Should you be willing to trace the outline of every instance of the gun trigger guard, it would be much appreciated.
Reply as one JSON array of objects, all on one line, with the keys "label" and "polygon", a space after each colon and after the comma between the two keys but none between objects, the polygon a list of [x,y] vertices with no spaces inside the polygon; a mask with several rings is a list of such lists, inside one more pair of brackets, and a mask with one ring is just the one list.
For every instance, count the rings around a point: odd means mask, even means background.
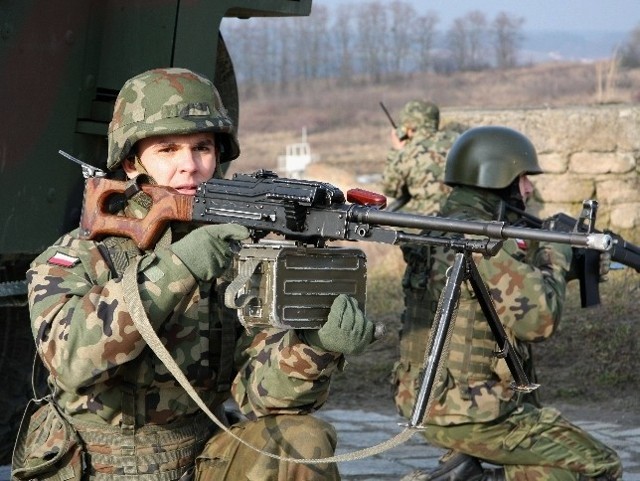
[{"label": "gun trigger guard", "polygon": [[236,309],[241,309],[247,306],[252,300],[256,299],[256,296],[245,294],[239,295],[240,290],[245,286],[247,282],[255,272],[261,261],[260,259],[251,259],[240,263],[238,270],[238,274],[234,280],[226,287],[224,298],[226,307]]}]

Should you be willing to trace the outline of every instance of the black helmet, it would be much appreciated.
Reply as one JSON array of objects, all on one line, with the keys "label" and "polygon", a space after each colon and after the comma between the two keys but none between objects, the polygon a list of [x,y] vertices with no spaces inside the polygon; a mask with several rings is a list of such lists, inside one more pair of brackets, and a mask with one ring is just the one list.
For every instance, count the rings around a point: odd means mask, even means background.
[{"label": "black helmet", "polygon": [[543,172],[539,165],[535,148],[529,139],[518,131],[503,126],[483,126],[470,129],[461,135],[454,143],[447,156],[445,168],[444,182],[450,186],[463,185],[494,189],[501,189],[509,186],[523,174],[539,174]]}]

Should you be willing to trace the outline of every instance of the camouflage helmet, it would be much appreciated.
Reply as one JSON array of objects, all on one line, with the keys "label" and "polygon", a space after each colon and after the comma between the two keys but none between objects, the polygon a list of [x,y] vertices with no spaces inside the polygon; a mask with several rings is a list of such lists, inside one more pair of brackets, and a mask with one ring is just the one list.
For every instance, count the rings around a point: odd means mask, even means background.
[{"label": "camouflage helmet", "polygon": [[424,128],[433,130],[437,130],[439,126],[440,114],[438,106],[431,102],[416,100],[408,102],[403,108],[400,114],[400,123],[403,127],[418,130]]},{"label": "camouflage helmet", "polygon": [[499,189],[507,187],[522,174],[539,174],[543,172],[539,165],[535,148],[529,139],[520,132],[506,127],[496,126],[484,126],[470,129],[461,135],[453,144],[447,156],[445,167],[444,182],[448,185],[464,185],[495,189]]},{"label": "camouflage helmet", "polygon": [[119,93],[115,103],[113,117],[108,128],[108,149],[107,168],[114,171],[129,154],[131,149],[139,139],[160,135],[176,135],[203,132],[212,132],[216,134],[217,145],[220,150],[220,162],[230,161],[238,157],[240,151],[233,123],[224,106],[217,90],[211,81],[189,70],[180,68],[162,68],[147,71],[126,81]]}]

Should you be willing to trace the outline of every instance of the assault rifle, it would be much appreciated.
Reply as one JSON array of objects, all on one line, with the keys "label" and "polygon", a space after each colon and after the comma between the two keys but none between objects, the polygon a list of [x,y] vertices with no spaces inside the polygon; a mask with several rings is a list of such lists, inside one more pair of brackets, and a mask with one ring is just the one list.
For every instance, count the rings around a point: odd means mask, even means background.
[{"label": "assault rifle", "polygon": [[[628,242],[619,235],[609,230],[599,231],[595,229],[595,218],[598,206],[597,202],[593,200],[588,200],[583,202],[583,207],[578,219],[572,217],[564,213],[558,213],[544,220],[511,206],[506,206],[506,209],[517,214],[522,219],[513,225],[522,225],[537,229],[548,229],[559,232],[603,233],[611,237],[612,243],[610,251],[611,260],[632,268],[640,273],[640,247]],[[599,286],[600,278],[599,268],[601,252],[574,246],[572,263],[569,275],[579,279],[580,285],[581,303],[582,307],[590,307],[600,304]]]}]

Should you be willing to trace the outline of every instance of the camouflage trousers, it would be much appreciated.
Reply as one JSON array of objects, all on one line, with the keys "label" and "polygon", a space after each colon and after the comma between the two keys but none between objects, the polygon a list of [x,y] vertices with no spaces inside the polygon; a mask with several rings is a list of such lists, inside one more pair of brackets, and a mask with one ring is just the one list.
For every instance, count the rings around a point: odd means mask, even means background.
[{"label": "camouflage trousers", "polygon": [[434,445],[468,454],[494,464],[503,465],[507,481],[522,481],[545,480],[566,481],[602,476],[611,479],[621,479],[622,469],[620,459],[614,451],[562,417],[558,411],[552,408],[536,408],[529,404],[525,405],[499,422],[439,426],[431,424],[425,431],[425,437]]},{"label": "camouflage trousers", "polygon": [[[224,432],[220,432],[212,437],[196,460],[195,481],[249,480],[247,481],[331,481],[340,479],[336,463],[310,464],[282,461],[260,454],[236,440]],[[324,421],[309,415],[278,415],[261,418],[256,421],[245,421],[231,427],[232,432],[252,446],[279,456],[310,459],[328,457],[334,454],[337,441],[337,436],[333,427]]]}]

